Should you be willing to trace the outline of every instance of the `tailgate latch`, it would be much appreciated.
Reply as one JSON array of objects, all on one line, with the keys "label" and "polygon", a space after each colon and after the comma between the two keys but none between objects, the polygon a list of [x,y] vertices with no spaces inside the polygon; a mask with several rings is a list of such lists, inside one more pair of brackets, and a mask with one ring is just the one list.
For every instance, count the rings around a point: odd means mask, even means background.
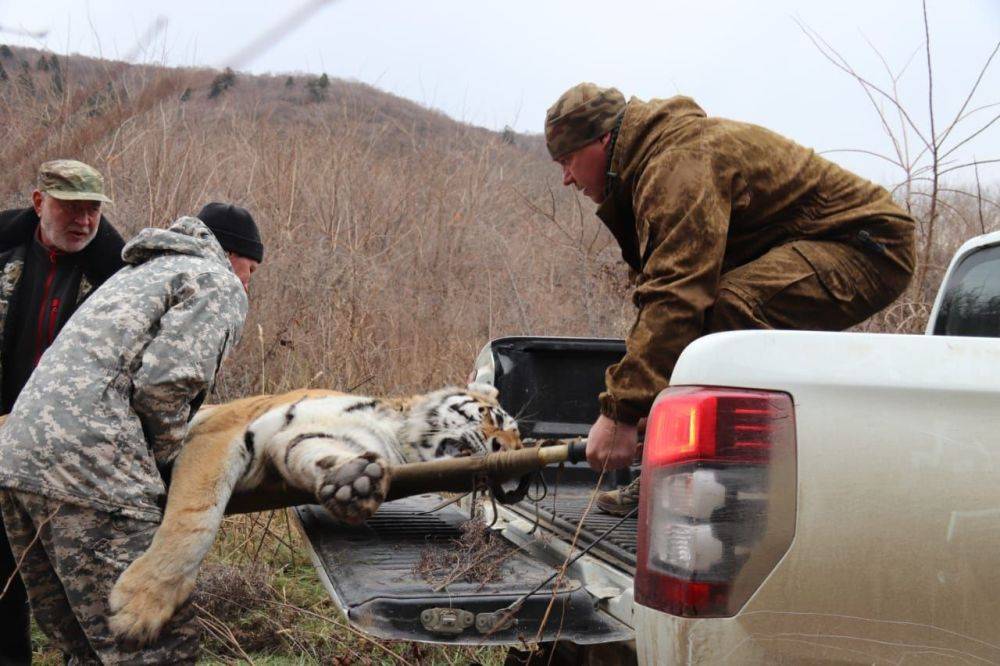
[{"label": "tailgate latch", "polygon": [[420,615],[421,622],[425,630],[432,633],[444,635],[456,635],[461,633],[467,628],[473,625],[475,620],[473,613],[460,609],[438,607],[423,610]]},{"label": "tailgate latch", "polygon": [[487,612],[479,613],[476,617],[476,628],[481,634],[488,635],[494,632],[507,629],[514,625],[515,619],[515,613],[507,608],[492,612]]}]

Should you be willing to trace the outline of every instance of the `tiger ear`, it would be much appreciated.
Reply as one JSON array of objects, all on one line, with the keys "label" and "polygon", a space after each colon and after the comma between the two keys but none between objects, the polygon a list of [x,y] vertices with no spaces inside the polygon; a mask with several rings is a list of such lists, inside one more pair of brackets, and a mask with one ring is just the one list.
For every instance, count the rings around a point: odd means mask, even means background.
[{"label": "tiger ear", "polygon": [[488,397],[492,399],[496,399],[498,395],[498,390],[493,385],[482,382],[472,382],[474,383],[469,383],[467,388],[469,392],[477,393]]}]

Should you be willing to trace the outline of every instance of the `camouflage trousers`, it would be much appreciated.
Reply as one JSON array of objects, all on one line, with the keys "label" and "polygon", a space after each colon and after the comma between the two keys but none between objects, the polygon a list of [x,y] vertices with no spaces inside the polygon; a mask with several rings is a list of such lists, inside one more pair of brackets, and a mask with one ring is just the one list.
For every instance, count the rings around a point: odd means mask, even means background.
[{"label": "camouflage trousers", "polygon": [[39,626],[72,664],[175,664],[194,663],[200,638],[190,601],[180,609],[155,643],[142,649],[130,649],[115,640],[108,627],[110,590],[119,576],[151,543],[157,524],[114,515],[110,513],[53,500],[37,495],[0,489],[0,509],[14,556],[20,563],[20,573],[28,592],[32,612]]},{"label": "camouflage trousers", "polygon": [[841,242],[803,239],[776,247],[759,258],[721,275],[718,297],[706,320],[704,333],[748,329],[841,330],[861,322],[889,305],[904,291],[912,275],[914,262],[912,241],[880,252]]},{"label": "camouflage trousers", "polygon": [[3,525],[0,518],[0,628],[0,666],[11,664],[27,664],[31,662],[30,611],[26,591],[17,572],[16,561],[11,551]]}]

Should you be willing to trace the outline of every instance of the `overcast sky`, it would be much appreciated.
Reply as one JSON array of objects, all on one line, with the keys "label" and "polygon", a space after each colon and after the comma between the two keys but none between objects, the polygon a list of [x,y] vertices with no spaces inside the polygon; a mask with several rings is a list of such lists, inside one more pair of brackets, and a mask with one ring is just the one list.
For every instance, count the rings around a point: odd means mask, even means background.
[{"label": "overcast sky", "polygon": [[[927,74],[920,0],[727,0],[675,1],[506,0],[502,2],[466,0],[239,0],[173,0],[166,2],[111,0],[0,0],[0,42],[44,47],[56,51],[171,64],[221,66],[238,60],[236,68],[256,72],[317,72],[363,81],[442,111],[459,120],[498,129],[508,125],[525,132],[541,132],[546,108],[569,86],[586,79],[644,99],[681,94],[692,96],[711,114],[760,123],[819,150],[856,149],[887,153],[891,148],[877,115],[858,84],[826,61],[795,21],[803,22],[844,55],[855,68],[889,90],[891,82],[872,44],[896,73],[911,63],[898,83],[907,110],[922,129],[928,124]],[[956,114],[986,59],[1000,39],[1000,0],[928,0],[938,130]],[[836,153],[828,156],[882,183],[896,182],[900,171],[878,159],[858,154]],[[1000,158],[1000,123],[956,155],[960,160]],[[1000,54],[969,108],[1000,102]],[[302,8],[313,8],[307,19],[240,57],[248,45]],[[974,131],[1000,111],[998,106],[976,113],[954,132],[956,139]],[[993,182],[1000,181],[1000,167],[981,171]],[[17,34],[44,31],[44,37]]]}]

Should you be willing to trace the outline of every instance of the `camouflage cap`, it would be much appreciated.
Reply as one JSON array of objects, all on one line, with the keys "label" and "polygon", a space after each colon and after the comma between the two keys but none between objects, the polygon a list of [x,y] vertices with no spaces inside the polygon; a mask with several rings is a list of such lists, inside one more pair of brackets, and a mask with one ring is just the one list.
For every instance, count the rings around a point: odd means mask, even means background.
[{"label": "camouflage cap", "polygon": [[615,88],[603,88],[591,83],[584,82],[570,88],[549,108],[546,115],[545,130],[546,145],[553,159],[558,159],[601,137],[612,130],[616,119],[625,107],[626,103],[624,96]]},{"label": "camouflage cap", "polygon": [[54,160],[43,163],[39,168],[38,181],[38,190],[60,200],[84,200],[111,203],[111,199],[104,194],[104,180],[101,174],[94,168],[84,163],[73,160]]}]

